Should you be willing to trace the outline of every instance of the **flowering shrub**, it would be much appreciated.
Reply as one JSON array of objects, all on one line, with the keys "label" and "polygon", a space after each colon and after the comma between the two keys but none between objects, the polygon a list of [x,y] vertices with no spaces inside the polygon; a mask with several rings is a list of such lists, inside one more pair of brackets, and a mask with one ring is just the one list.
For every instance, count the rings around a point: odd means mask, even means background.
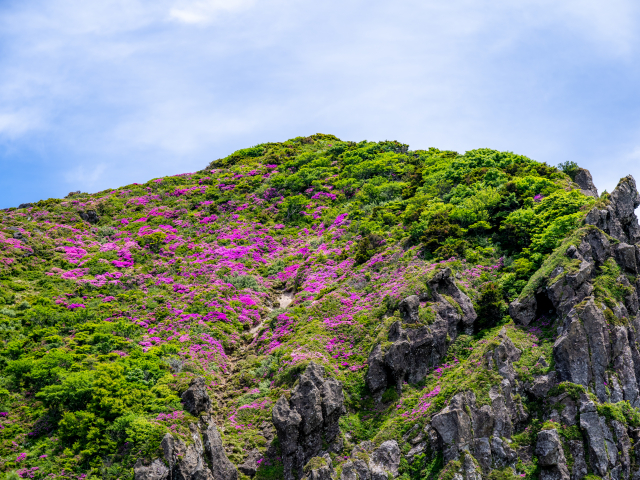
[{"label": "flowering shrub", "polygon": [[[65,199],[36,202],[32,207],[0,211],[0,325],[3,386],[0,391],[0,446],[5,461],[0,470],[16,470],[21,478],[130,478],[137,458],[158,456],[161,437],[168,432],[188,439],[191,416],[182,409],[180,397],[194,376],[203,376],[214,400],[214,409],[236,465],[255,447],[265,453],[264,426],[270,423],[272,404],[291,387],[310,360],[320,364],[343,383],[349,412],[342,420],[353,442],[378,438],[397,438],[414,423],[429,418],[460,388],[477,389],[479,399],[497,379],[480,367],[489,345],[463,335],[450,347],[453,355],[429,374],[422,385],[407,385],[399,398],[394,391],[384,395],[388,409],[377,410],[364,385],[368,354],[375,343],[383,341],[402,298],[427,291],[425,282],[441,268],[452,268],[458,285],[475,301],[480,317],[477,334],[491,336],[502,322],[507,300],[519,292],[542,259],[576,224],[578,216],[593,200],[572,189],[570,179],[560,171],[519,155],[482,149],[461,154],[433,149],[413,152],[398,142],[343,142],[328,134],[242,149],[202,170],[91,194],[77,192]],[[539,332],[510,331],[522,349],[531,349],[530,369],[541,355],[548,354],[548,338]],[[277,477],[279,459],[261,458],[258,478]],[[433,305],[424,301],[420,307],[420,321],[429,324]],[[79,215],[92,210],[99,218],[98,224],[85,223]]]}]

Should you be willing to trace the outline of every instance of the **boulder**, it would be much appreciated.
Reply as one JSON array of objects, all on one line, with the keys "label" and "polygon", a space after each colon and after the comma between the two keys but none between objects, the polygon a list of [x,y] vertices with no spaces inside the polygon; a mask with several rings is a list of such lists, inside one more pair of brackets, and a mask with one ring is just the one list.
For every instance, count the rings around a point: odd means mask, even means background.
[{"label": "boulder", "polygon": [[462,311],[462,323],[467,333],[471,333],[473,324],[478,317],[468,296],[461,291],[457,286],[454,281],[451,269],[448,267],[437,272],[427,283],[428,286],[434,300],[440,303],[446,300],[441,296],[446,295],[452,298],[458,304]]},{"label": "boulder", "polygon": [[401,301],[398,307],[400,313],[404,322],[407,323],[414,323],[418,322],[419,318],[419,312],[420,300],[417,295],[412,295],[407,297]]},{"label": "boulder", "polygon": [[85,212],[80,212],[79,215],[81,219],[91,224],[96,224],[99,222],[100,218],[95,210],[88,210]]},{"label": "boulder", "polygon": [[[468,297],[458,289],[452,278],[451,271],[447,268],[437,273],[429,284],[435,304],[431,306],[435,314],[435,319],[431,324],[413,328],[409,325],[416,322],[420,299],[416,296],[410,296],[402,301],[400,307],[404,321],[408,325],[405,329],[402,321],[394,322],[390,327],[387,338],[390,343],[384,350],[377,344],[371,351],[368,361],[369,367],[365,379],[368,389],[379,399],[383,391],[389,386],[393,385],[401,392],[403,382],[417,383],[424,379],[430,370],[438,366],[446,355],[448,347],[462,331],[466,331],[470,327],[477,316]],[[457,305],[452,304],[449,299],[453,299]]]},{"label": "boulder", "polygon": [[515,323],[523,326],[527,326],[535,319],[537,307],[537,302],[534,295],[530,295],[522,299],[518,299],[510,303],[508,311],[510,316],[512,317]]},{"label": "boulder", "polygon": [[564,455],[560,438],[556,429],[551,429],[549,430],[543,430],[538,433],[535,453],[538,457],[538,464],[543,467],[557,466],[561,463],[567,463]]},{"label": "boulder", "polygon": [[591,196],[595,198],[599,197],[597,189],[594,184],[590,173],[588,169],[579,168],[575,176],[574,181],[580,188],[582,193],[587,196]]},{"label": "boulder", "polygon": [[371,475],[371,480],[388,480],[390,475],[394,478],[398,475],[398,469],[400,462],[400,449],[398,443],[394,440],[384,441],[377,449],[372,452],[369,462],[369,468]]},{"label": "boulder", "polygon": [[201,413],[206,412],[211,408],[211,401],[206,388],[205,379],[202,377],[196,377],[190,382],[190,386],[182,395],[181,399],[184,409],[196,417]]}]

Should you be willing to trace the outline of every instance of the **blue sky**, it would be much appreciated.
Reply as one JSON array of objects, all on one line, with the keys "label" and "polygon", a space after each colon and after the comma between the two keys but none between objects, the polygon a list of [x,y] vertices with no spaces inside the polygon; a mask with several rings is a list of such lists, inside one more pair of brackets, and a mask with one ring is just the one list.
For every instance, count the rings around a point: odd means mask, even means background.
[{"label": "blue sky", "polygon": [[550,164],[571,160],[591,170],[598,189],[612,189],[619,178],[630,173],[640,180],[640,4],[631,1],[545,0],[352,1],[226,0],[2,0],[0,10],[0,208],[62,195],[77,190],[93,192],[161,176],[193,171],[240,148],[319,132],[331,133],[345,140],[400,140],[413,149],[435,147],[460,151],[483,147],[513,151]]}]

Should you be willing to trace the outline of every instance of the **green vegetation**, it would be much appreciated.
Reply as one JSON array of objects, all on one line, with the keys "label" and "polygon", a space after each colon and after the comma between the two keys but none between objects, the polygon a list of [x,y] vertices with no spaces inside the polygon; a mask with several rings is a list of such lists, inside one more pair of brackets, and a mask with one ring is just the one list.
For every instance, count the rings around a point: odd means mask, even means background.
[{"label": "green vegetation", "polygon": [[[43,479],[52,474],[85,479],[132,479],[135,460],[160,456],[160,440],[168,431],[189,441],[189,424],[196,420],[181,408],[180,397],[194,376],[204,376],[232,463],[240,464],[249,450],[267,448],[263,423],[269,424],[274,401],[289,392],[310,360],[322,364],[343,384],[348,412],[339,422],[350,434],[349,447],[365,440],[400,439],[414,424],[423,424],[458,392],[473,390],[479,405],[490,404],[488,391],[503,379],[496,371],[481,367],[502,326],[523,355],[515,367],[522,377],[543,371],[538,358],[550,359],[554,333],[544,324],[536,334],[514,327],[506,313],[507,302],[538,287],[555,267],[576,268],[563,252],[585,232],[580,220],[596,200],[581,194],[572,182],[572,164],[559,169],[510,152],[480,149],[461,154],[435,149],[411,151],[399,142],[344,142],[331,135],[319,134],[240,150],[195,173],[177,175],[91,194],[77,192],[64,199],[39,201],[31,208],[0,211],[0,469],[10,477]],[[374,402],[364,383],[367,356],[376,342],[384,342],[398,304],[406,296],[427,290],[425,281],[444,265],[452,269],[457,285],[472,299],[479,317],[472,335],[458,335],[444,362],[421,383],[385,391],[380,405]],[[431,452],[410,465],[402,464],[400,479],[453,478],[460,464],[443,465],[442,455]],[[607,265],[596,288],[599,295],[620,300],[626,291],[615,265]],[[619,404],[600,408],[606,417],[637,422],[635,409]],[[282,464],[262,462],[257,479],[281,479]],[[431,324],[436,316],[430,303],[420,307],[420,325]],[[531,444],[530,433],[517,432],[514,441]],[[90,225],[79,216],[94,211],[99,221]],[[507,470],[492,472],[491,479],[512,478]],[[535,465],[523,465],[517,470],[534,476]],[[294,301],[285,308],[281,301],[290,297]]]}]

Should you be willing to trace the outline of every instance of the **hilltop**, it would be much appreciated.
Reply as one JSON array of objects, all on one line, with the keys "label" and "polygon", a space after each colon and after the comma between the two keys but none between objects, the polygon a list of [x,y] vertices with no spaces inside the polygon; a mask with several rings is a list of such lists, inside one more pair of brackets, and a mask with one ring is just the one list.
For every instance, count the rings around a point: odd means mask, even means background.
[{"label": "hilltop", "polygon": [[239,150],[201,170],[89,194],[80,192],[0,211],[0,469],[9,478],[180,480],[299,480],[526,479],[637,478],[640,472],[634,448],[640,438],[640,320],[639,314],[640,228],[634,212],[640,201],[634,178],[624,177],[613,192],[599,195],[588,172],[570,161],[555,167],[512,153],[480,148],[463,154],[435,149],[413,151],[400,142],[345,142],[331,135],[318,134]]}]

